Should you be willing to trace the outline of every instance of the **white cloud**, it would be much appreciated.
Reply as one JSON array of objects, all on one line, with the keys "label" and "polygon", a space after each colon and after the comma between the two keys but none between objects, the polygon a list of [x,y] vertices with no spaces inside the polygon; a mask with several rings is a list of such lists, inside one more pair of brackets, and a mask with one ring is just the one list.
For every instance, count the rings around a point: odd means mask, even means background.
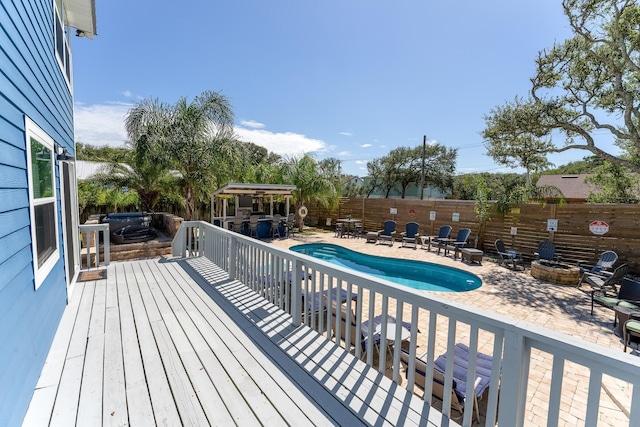
[{"label": "white cloud", "polygon": [[362,148],[367,148],[372,147],[372,144],[371,144],[366,143],[359,146]]},{"label": "white cloud", "polygon": [[340,158],[342,158],[350,156],[352,154],[348,151],[341,151],[337,153],[337,156]]},{"label": "white cloud", "polygon": [[265,128],[265,125],[259,122],[257,122],[253,120],[241,120],[240,125],[248,128],[255,129],[261,129]]},{"label": "white cloud", "polygon": [[125,90],[125,91],[121,93],[126,97],[129,98],[133,97],[132,91],[131,93],[129,90]]},{"label": "white cloud", "polygon": [[[125,118],[128,112],[134,105],[129,103],[113,103],[89,105],[77,103],[74,110],[75,128],[75,141],[96,146],[102,146],[106,145],[114,147],[123,145],[127,139],[124,123]],[[277,154],[285,156],[291,156],[313,152],[326,152],[330,148],[324,141],[307,137],[301,134],[290,132],[284,132],[276,133],[262,129],[266,125],[252,120],[242,121],[240,125],[235,128],[235,132],[242,140],[260,145]]]},{"label": "white cloud", "polygon": [[365,165],[369,162],[366,160],[356,160],[355,163],[359,165]]},{"label": "white cloud", "polygon": [[236,127],[235,131],[241,140],[259,145],[266,148],[270,151],[283,156],[293,156],[313,152],[323,152],[327,150],[327,144],[321,140],[309,138],[301,134],[289,132],[277,133],[261,129],[249,129],[241,127]]},{"label": "white cloud", "polygon": [[346,136],[353,136],[353,134],[349,132],[340,132],[337,134],[341,135]]},{"label": "white cloud", "polygon": [[133,107],[133,104],[123,103],[117,103],[86,105],[76,102],[74,110],[75,140],[79,142],[96,146],[102,146],[106,145],[115,147],[124,145],[127,138],[126,132],[124,126],[124,121],[129,109]]}]

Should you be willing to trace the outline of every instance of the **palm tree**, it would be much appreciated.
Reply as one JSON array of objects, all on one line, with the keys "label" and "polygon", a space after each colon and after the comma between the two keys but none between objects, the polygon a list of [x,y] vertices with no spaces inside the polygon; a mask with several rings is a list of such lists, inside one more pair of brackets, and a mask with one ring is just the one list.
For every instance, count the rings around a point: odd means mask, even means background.
[{"label": "palm tree", "polygon": [[[296,213],[302,205],[308,202],[314,201],[319,202],[322,206],[332,208],[337,207],[341,193],[340,179],[335,168],[335,163],[331,162],[322,162],[318,163],[315,158],[305,154],[299,157],[293,157],[284,162],[282,166],[282,174],[284,183],[296,185],[296,189],[292,193]],[[302,232],[304,219],[298,216],[298,227]]]},{"label": "palm tree", "polygon": [[225,158],[229,162],[233,162],[235,151],[232,141],[233,112],[228,99],[214,91],[205,91],[190,103],[184,98],[179,99],[174,106],[154,100],[144,100],[130,110],[126,122],[126,127],[130,140],[137,147],[135,152],[158,164],[168,165],[182,176],[184,185],[185,207],[185,220],[190,221],[193,217],[195,201],[199,191],[206,191],[215,181],[216,166],[220,164],[220,159]]},{"label": "palm tree", "polygon": [[176,178],[172,176],[168,168],[164,165],[150,161],[145,158],[133,155],[133,150],[128,163],[122,163],[114,162],[110,164],[100,173],[94,176],[93,180],[99,183],[114,186],[118,188],[126,187],[136,191],[143,210],[149,212],[153,212],[162,194],[174,194],[177,182]]}]

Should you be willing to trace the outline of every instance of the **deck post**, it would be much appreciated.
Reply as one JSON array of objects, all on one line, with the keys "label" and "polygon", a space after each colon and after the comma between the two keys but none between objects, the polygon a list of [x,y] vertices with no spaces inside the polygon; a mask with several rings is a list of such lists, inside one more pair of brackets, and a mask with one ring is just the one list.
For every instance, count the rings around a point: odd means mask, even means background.
[{"label": "deck post", "polygon": [[292,323],[294,327],[300,326],[302,313],[301,310],[301,288],[300,284],[302,280],[303,266],[301,259],[295,259],[293,263],[292,280],[290,281],[291,303],[291,307]]},{"label": "deck post", "polygon": [[500,410],[498,414],[498,425],[523,425],[524,419],[526,400],[526,392],[528,384],[528,379],[530,355],[530,350],[525,344],[525,339],[523,335],[515,329],[505,330],[504,341],[504,349],[502,365],[502,378],[509,378],[513,380],[509,381],[501,381],[499,402],[500,400]]},{"label": "deck post", "polygon": [[230,279],[236,279],[237,253],[237,238],[234,236],[229,238],[229,253],[228,251],[229,266],[228,271]]}]

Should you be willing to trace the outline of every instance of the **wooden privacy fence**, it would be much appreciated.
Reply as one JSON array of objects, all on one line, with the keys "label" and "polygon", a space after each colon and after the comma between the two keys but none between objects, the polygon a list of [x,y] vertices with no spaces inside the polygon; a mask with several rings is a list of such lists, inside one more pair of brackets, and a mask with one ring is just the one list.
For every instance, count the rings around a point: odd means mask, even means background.
[{"label": "wooden privacy fence", "polygon": [[[403,231],[407,222],[414,221],[420,224],[420,234],[435,235],[441,225],[453,226],[452,236],[461,228],[470,228],[472,232],[470,240],[471,245],[475,244],[486,253],[495,253],[494,243],[496,239],[503,239],[508,247],[512,246],[522,252],[525,258],[532,259],[540,241],[551,240],[556,244],[556,252],[562,256],[563,261],[574,263],[580,260],[595,261],[601,252],[613,249],[619,256],[619,263],[628,263],[634,272],[640,273],[640,205],[618,204],[569,204],[562,207],[554,204],[543,205],[535,203],[520,205],[504,215],[492,211],[492,218],[481,231],[474,209],[475,201],[444,200],[385,199],[343,198],[337,210],[329,211],[317,204],[310,204],[305,222],[310,225],[326,226],[329,220],[332,227],[338,219],[350,216],[362,220],[365,231],[382,230],[384,221],[390,219],[397,221],[397,231]],[[605,221],[609,228],[606,233],[599,235],[590,231],[590,224],[595,221]],[[547,231],[548,219],[557,220],[557,231]],[[516,235],[511,235],[512,227],[516,227]],[[431,212],[435,212],[435,220],[430,219]],[[390,213],[392,208],[396,210],[395,214]]]}]

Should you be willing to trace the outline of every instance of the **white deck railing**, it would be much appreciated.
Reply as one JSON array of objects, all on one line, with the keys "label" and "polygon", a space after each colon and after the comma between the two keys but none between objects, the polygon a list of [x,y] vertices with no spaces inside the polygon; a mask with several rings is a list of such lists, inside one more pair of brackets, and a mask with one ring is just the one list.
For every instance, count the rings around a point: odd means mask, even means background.
[{"label": "white deck railing", "polygon": [[[80,250],[80,265],[81,269],[87,269],[100,266],[100,261],[101,257],[100,250],[102,247],[102,257],[105,266],[110,264],[110,245],[109,224],[81,224],[79,228],[80,233],[83,244]],[[103,245],[99,244],[102,239]],[[83,254],[85,258],[83,262]],[[102,238],[99,237],[102,233]]]},{"label": "white deck railing", "polygon": [[[525,415],[529,410],[547,419],[547,425],[558,425],[563,409],[561,403],[563,393],[570,393],[571,386],[563,383],[565,369],[579,372],[584,382],[586,406],[582,417],[572,414],[589,426],[596,426],[602,411],[601,394],[604,381],[623,382],[629,390],[626,414],[629,418],[629,425],[640,425],[640,364],[636,357],[521,321],[483,312],[478,309],[377,279],[297,253],[281,249],[204,222],[184,222],[173,242],[173,255],[183,257],[204,256],[270,301],[290,313],[295,324],[303,323],[322,333],[332,330],[336,343],[352,342],[352,328],[343,328],[341,322],[339,292],[335,293],[336,303],[312,295],[327,289],[337,287],[355,296],[355,331],[359,330],[363,321],[376,315],[392,316],[415,325],[427,325],[425,330],[417,331],[418,327],[411,327],[409,343],[410,363],[405,386],[412,391],[414,382],[414,358],[417,352],[418,333],[427,344],[427,374],[425,396],[431,396],[432,373],[438,348],[447,354],[443,411],[448,416],[450,406],[453,371],[453,350],[456,342],[461,341],[470,346],[470,361],[475,362],[478,352],[493,354],[492,378],[487,399],[486,425],[517,426],[525,424]],[[553,360],[547,401],[538,404],[535,409],[528,407],[527,396],[530,376],[536,373],[541,355]],[[380,349],[387,348],[387,336],[394,337],[394,342],[401,342],[401,322],[395,323],[395,330],[388,335],[386,329],[394,324],[382,321]],[[358,345],[354,346],[353,352],[373,367],[374,341],[369,339],[364,350]],[[390,345],[394,381],[399,381],[400,352]],[[468,400],[461,423],[466,426],[472,425],[472,399]],[[378,369],[383,373],[387,367],[387,351],[380,351]],[[467,396],[473,395],[473,381],[467,383]],[[330,315],[320,316],[313,314],[326,311]],[[475,378],[475,371],[468,375]],[[299,283],[303,286],[288,286]]]}]

